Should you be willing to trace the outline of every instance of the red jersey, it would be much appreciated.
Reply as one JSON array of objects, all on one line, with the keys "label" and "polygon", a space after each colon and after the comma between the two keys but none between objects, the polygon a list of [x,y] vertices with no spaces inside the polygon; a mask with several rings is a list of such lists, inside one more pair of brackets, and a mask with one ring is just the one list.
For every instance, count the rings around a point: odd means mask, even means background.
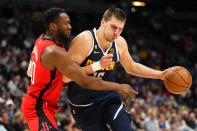
[{"label": "red jersey", "polygon": [[29,88],[28,89],[27,94],[28,94],[37,98],[42,98],[42,99],[51,103],[56,103],[60,95],[63,85],[62,75],[58,70],[56,67],[54,70],[50,70],[44,67],[44,66],[41,61],[41,55],[43,52],[48,46],[55,45],[55,44],[53,41],[45,39],[43,39],[43,35],[41,35],[37,40],[35,44],[34,48],[31,55],[32,62],[31,75],[31,84]]}]

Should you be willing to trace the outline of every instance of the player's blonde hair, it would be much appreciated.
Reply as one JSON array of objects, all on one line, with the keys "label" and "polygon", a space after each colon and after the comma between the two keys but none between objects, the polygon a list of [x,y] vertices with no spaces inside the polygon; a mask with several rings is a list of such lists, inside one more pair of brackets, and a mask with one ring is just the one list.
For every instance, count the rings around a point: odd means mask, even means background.
[{"label": "player's blonde hair", "polygon": [[126,13],[122,10],[120,8],[112,7],[113,8],[109,8],[104,12],[103,16],[103,19],[106,21],[110,20],[111,17],[114,16],[119,20],[122,21],[126,21]]}]

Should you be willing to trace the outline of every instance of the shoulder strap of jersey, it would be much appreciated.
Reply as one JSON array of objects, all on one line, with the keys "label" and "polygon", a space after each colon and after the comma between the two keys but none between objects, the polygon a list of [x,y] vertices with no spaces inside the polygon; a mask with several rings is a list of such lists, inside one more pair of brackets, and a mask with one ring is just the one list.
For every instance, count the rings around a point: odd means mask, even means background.
[{"label": "shoulder strap of jersey", "polygon": [[87,56],[89,56],[93,50],[94,49],[95,41],[96,43],[95,38],[94,31],[92,30],[88,30],[91,34],[93,39],[92,40],[92,47]]},{"label": "shoulder strap of jersey", "polygon": [[117,56],[117,63],[120,59],[119,49],[116,41],[116,40],[115,40],[113,44],[114,44]]},{"label": "shoulder strap of jersey", "polygon": [[91,30],[90,29],[91,35],[92,33],[94,43],[96,43],[96,37],[94,32],[95,28]]}]

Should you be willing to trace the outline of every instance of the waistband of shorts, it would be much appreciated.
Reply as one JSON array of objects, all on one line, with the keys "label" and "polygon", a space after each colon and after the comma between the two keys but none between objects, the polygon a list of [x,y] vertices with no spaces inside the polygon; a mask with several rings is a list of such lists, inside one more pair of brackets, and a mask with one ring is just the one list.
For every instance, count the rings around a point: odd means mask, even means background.
[{"label": "waistband of shorts", "polygon": [[92,102],[84,104],[76,104],[72,102],[69,100],[68,101],[68,102],[71,106],[76,107],[87,107],[93,105],[95,103]]}]

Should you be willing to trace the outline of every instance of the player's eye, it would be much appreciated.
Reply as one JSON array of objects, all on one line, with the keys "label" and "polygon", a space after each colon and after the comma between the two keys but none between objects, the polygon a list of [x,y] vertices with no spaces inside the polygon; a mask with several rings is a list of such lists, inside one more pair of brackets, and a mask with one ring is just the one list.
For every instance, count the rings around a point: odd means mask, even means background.
[{"label": "player's eye", "polygon": [[117,28],[116,26],[112,25],[111,24],[111,28],[114,30],[118,29]]},{"label": "player's eye", "polygon": [[112,30],[118,30],[120,32],[124,29],[121,28],[116,27],[118,26],[113,25],[111,25]]}]

